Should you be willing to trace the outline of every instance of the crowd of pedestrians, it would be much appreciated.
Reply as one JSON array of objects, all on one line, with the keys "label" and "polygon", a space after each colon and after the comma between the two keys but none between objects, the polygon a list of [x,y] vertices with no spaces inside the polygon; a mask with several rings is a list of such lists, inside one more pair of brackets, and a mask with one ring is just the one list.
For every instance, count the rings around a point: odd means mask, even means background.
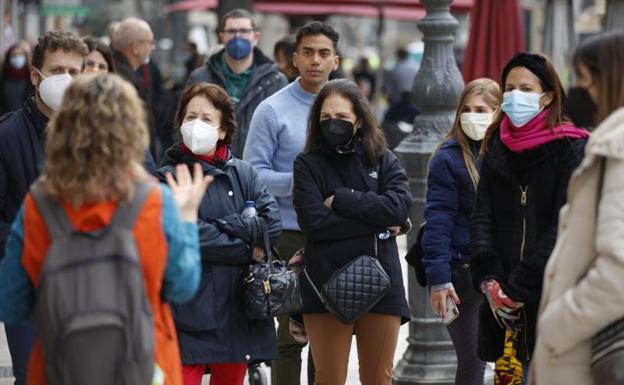
[{"label": "crowd of pedestrians", "polygon": [[[418,112],[410,104],[408,82],[416,72],[403,51],[386,84],[377,84],[363,59],[355,80],[329,80],[339,68],[338,33],[325,22],[310,22],[275,46],[276,64],[257,47],[260,35],[250,12],[236,8],[221,19],[218,36],[224,48],[199,64],[197,54],[188,65],[188,82],[175,104],[160,111],[152,92],[158,70],[150,60],[155,38],[147,21],[131,17],[110,25],[110,45],[92,37],[80,38],[70,31],[51,31],[42,35],[32,51],[20,43],[8,49],[0,76],[0,292],[0,319],[5,325],[16,385],[113,384],[199,385],[207,372],[213,385],[242,385],[249,366],[264,362],[271,365],[272,385],[300,384],[303,346],[309,342],[308,385],[345,384],[352,338],[356,338],[361,384],[389,385],[400,326],[411,320],[396,237],[410,231],[411,196],[406,172],[375,117],[369,100],[378,86],[390,92],[393,106],[406,105],[395,121],[411,120]],[[537,53],[519,52],[503,67],[499,82],[483,78],[468,83],[459,98],[455,120],[433,152],[429,164],[422,240],[418,241],[432,309],[445,322],[457,354],[456,385],[483,385],[486,362],[495,362],[495,384],[615,384],[620,357],[614,347],[624,340],[613,337],[623,324],[624,304],[619,298],[624,257],[619,241],[624,215],[619,196],[624,187],[622,159],[624,152],[624,32],[597,35],[580,43],[573,58],[576,82],[567,94],[549,58]],[[293,267],[305,265],[299,277],[301,311],[267,319],[250,319],[245,310],[245,279],[249,264],[264,262],[271,248]],[[344,299],[364,294],[375,299],[352,323],[345,322],[323,286],[362,256],[370,256],[388,282],[380,294],[366,291],[378,282],[344,290]],[[172,130],[159,119],[171,110]],[[264,293],[272,294],[268,277]]]}]

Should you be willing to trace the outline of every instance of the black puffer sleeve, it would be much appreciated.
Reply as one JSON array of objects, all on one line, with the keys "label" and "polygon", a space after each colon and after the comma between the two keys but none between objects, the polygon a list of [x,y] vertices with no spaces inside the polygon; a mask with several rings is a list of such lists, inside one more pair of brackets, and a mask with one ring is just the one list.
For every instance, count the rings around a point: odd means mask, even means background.
[{"label": "black puffer sleeve", "polygon": [[324,205],[324,198],[318,184],[312,167],[306,163],[305,155],[299,155],[294,163],[293,175],[294,179],[293,200],[298,222],[300,227],[313,242],[320,242],[337,241],[357,237],[362,237],[387,230],[385,226],[378,224],[374,225],[366,223],[360,220],[348,218],[329,208]]},{"label": "black puffer sleeve", "polygon": [[340,214],[348,218],[356,219],[369,224],[387,227],[400,226],[406,222],[412,203],[407,176],[398,158],[391,151],[386,150],[380,161],[379,173],[380,183],[379,193],[371,191],[363,192],[345,188],[336,189],[332,208]]}]

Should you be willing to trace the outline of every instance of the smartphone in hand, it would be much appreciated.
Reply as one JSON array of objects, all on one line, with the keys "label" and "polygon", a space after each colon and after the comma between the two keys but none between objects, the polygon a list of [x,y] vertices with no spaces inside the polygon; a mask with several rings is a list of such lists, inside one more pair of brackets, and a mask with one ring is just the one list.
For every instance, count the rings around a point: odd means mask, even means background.
[{"label": "smartphone in hand", "polygon": [[459,310],[455,302],[452,298],[451,296],[447,296],[446,299],[446,313],[442,320],[447,325],[448,325],[454,321],[459,315]]}]

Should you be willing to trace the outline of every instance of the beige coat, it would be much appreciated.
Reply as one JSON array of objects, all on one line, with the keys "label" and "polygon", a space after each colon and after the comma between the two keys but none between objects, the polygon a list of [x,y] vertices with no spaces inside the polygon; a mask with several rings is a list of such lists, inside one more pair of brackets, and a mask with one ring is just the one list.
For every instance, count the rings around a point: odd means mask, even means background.
[{"label": "beige coat", "polygon": [[568,190],[568,203],[560,211],[558,238],[544,275],[544,284],[537,326],[538,335],[529,375],[530,383],[540,385],[594,385],[590,372],[591,337],[614,321],[624,316],[624,107],[611,114],[595,131],[586,145],[584,162],[573,173]]}]

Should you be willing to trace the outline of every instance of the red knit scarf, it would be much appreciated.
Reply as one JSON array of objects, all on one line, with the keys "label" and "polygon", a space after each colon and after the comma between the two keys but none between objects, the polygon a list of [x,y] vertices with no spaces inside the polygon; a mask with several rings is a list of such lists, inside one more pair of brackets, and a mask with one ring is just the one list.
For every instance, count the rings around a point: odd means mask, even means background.
[{"label": "red knit scarf", "polygon": [[204,161],[210,164],[214,164],[223,162],[226,160],[228,153],[227,145],[219,141],[215,150],[214,154],[210,155],[205,155],[195,154],[183,143],[181,147],[183,152],[188,155],[198,160]]}]

